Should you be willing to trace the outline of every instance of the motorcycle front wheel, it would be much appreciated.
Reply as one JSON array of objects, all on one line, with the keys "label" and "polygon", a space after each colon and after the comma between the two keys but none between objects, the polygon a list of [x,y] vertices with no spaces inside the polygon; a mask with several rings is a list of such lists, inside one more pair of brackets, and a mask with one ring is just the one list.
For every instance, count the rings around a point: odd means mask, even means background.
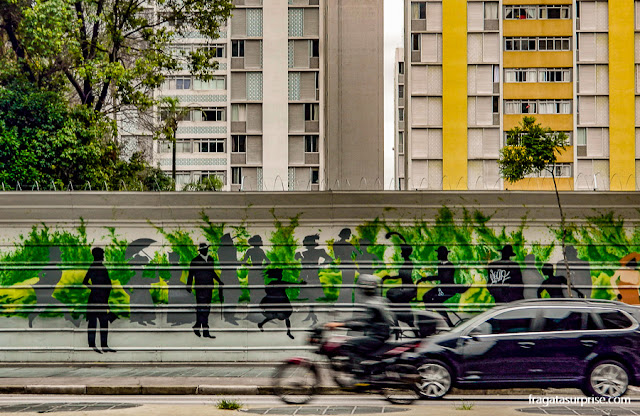
[{"label": "motorcycle front wheel", "polygon": [[315,365],[306,361],[300,361],[298,362],[286,362],[281,364],[276,370],[274,374],[274,393],[284,402],[288,404],[304,404],[309,402],[316,393],[318,378],[317,369]]}]

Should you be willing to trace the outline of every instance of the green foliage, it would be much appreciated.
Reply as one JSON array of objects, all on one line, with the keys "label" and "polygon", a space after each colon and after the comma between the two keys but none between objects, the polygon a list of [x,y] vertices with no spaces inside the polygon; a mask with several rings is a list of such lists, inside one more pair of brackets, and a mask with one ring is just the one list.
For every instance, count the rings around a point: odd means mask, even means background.
[{"label": "green foliage", "polygon": [[185,184],[182,189],[184,191],[218,191],[222,189],[223,185],[221,179],[216,176],[209,176],[198,181]]},{"label": "green foliage", "polygon": [[[243,222],[241,225],[232,227],[233,231],[232,237],[235,243],[238,257],[243,258],[248,249],[251,247],[248,243],[249,238],[251,236]],[[248,273],[249,271],[246,264],[242,264],[237,270],[239,282],[243,287],[239,302],[250,302],[250,291],[246,287],[248,284]]]},{"label": "green foliage", "polygon": [[59,91],[66,90],[74,95],[73,100],[98,112],[111,112],[111,99],[114,95],[121,109],[127,107],[142,110],[151,108],[155,102],[153,91],[161,85],[165,74],[185,67],[201,79],[210,79],[217,65],[213,48],[205,48],[187,53],[178,53],[170,47],[177,39],[196,31],[206,44],[219,36],[219,31],[231,15],[232,5],[231,0],[157,0],[155,4],[160,13],[148,12],[144,3],[136,0],[114,0],[107,2],[103,0],[0,0],[0,15],[4,17],[0,29],[0,36],[12,40],[0,52],[0,85],[5,85],[10,79],[19,78],[37,86]]},{"label": "green foliage", "polygon": [[5,182],[5,187],[14,188],[19,183],[21,188],[37,186],[41,189],[65,189],[70,182],[77,188],[89,186],[93,189],[132,189],[153,189],[166,183],[168,179],[159,169],[150,167],[139,153],[134,153],[128,162],[122,159],[120,146],[111,138],[113,126],[105,117],[86,107],[79,106],[70,111],[61,94],[37,89],[28,84],[15,82],[4,88],[0,88],[0,182]]},{"label": "green foliage", "polygon": [[565,149],[565,145],[567,138],[566,134],[562,132],[552,132],[550,128],[543,128],[541,124],[536,124],[535,117],[523,117],[523,119],[519,126],[507,131],[507,145],[501,149],[498,163],[502,176],[508,181],[513,183],[523,179],[528,175],[547,170],[553,174],[553,168],[556,162],[558,153]]},{"label": "green foliage", "polygon": [[[274,216],[274,225],[275,231],[270,234],[271,247],[265,254],[269,261],[269,265],[265,269],[282,268],[283,280],[287,282],[299,283],[299,279],[301,267],[300,261],[295,258],[296,251],[299,246],[299,242],[295,237],[295,230],[299,224],[299,214],[290,219],[289,225],[285,225]],[[290,299],[297,299],[299,292],[299,288],[287,288],[287,294]],[[267,285],[270,282],[265,279]]]},{"label": "green foliage", "polygon": [[475,405],[473,402],[469,402],[461,401],[461,402],[460,406],[455,407],[455,410],[471,410],[473,409]]},{"label": "green foliage", "polygon": [[[170,245],[172,251],[179,255],[179,264],[183,271],[181,279],[182,283],[186,283],[186,275],[189,269],[190,263],[199,253],[190,233],[186,231],[179,229],[170,232],[159,226],[154,226],[158,232],[166,238]],[[177,282],[172,282],[173,286],[179,283]]]},{"label": "green foliage", "polygon": [[115,228],[109,226],[108,230],[111,241],[105,248],[105,265],[109,273],[109,278],[113,281],[117,281],[121,284],[126,285],[135,274],[128,262],[131,259],[127,259],[125,255],[128,245],[127,240],[119,239],[115,232]]},{"label": "green foliage", "polygon": [[216,407],[219,409],[224,410],[237,410],[242,408],[243,404],[239,401],[232,399],[221,399],[216,403]]}]

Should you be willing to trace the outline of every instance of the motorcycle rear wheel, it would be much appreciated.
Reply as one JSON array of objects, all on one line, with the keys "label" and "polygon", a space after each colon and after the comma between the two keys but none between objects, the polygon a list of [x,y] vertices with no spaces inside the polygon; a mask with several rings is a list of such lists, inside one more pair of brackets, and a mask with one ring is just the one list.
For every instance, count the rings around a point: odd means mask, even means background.
[{"label": "motorcycle rear wheel", "polygon": [[284,402],[288,404],[304,404],[309,402],[316,393],[318,380],[318,375],[316,366],[308,362],[300,361],[302,362],[286,362],[278,366],[274,375],[274,393]]},{"label": "motorcycle rear wheel", "polygon": [[400,405],[409,405],[421,398],[419,394],[416,387],[412,385],[399,386],[400,385],[396,387],[385,387],[381,389],[381,393],[387,401],[393,404]]}]

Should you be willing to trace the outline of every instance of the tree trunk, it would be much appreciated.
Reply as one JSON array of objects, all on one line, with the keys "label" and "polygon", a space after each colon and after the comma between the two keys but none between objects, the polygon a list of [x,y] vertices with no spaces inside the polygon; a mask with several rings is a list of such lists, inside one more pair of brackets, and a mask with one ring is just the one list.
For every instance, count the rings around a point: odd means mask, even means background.
[{"label": "tree trunk", "polygon": [[568,262],[566,254],[566,219],[562,207],[558,190],[554,171],[555,163],[552,167],[551,172],[558,206],[560,213],[561,225],[561,243],[563,259],[565,267],[566,278],[567,282],[567,290],[570,298],[574,297],[573,296],[572,291],[572,285],[570,271]]},{"label": "tree trunk", "polygon": [[173,187],[173,191],[176,191],[176,152],[177,154],[176,145],[176,133],[174,130],[173,134],[172,143],[172,173]]}]

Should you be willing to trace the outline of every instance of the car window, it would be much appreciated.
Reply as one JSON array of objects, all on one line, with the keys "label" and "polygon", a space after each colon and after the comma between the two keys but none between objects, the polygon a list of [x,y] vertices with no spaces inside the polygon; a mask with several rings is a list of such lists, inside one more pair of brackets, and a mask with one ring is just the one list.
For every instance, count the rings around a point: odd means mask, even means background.
[{"label": "car window", "polygon": [[558,331],[563,331],[580,330],[584,329],[585,318],[585,313],[581,311],[572,310],[568,308],[546,308],[541,311],[542,324],[541,322],[541,330],[545,332]]},{"label": "car window", "polygon": [[517,333],[530,332],[532,319],[535,315],[535,309],[518,309],[514,310],[506,311],[486,321],[492,326],[492,334],[500,334]]},{"label": "car window", "polygon": [[628,328],[632,326],[632,322],[626,315],[619,311],[608,310],[610,311],[601,311],[597,312],[597,313],[601,320],[603,325],[603,329],[623,329]]}]

